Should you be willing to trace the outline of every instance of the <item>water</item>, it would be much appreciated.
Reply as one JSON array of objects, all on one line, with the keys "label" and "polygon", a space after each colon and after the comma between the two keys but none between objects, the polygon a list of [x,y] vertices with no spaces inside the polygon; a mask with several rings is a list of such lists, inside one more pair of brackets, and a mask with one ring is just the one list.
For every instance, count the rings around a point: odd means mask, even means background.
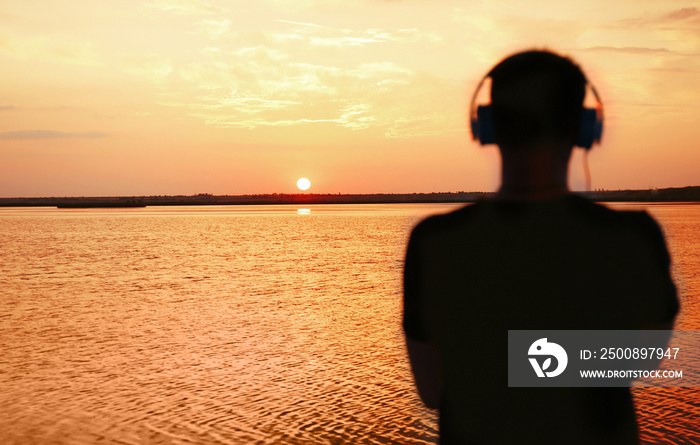
[{"label": "water", "polygon": [[[359,205],[355,206],[310,206],[305,210],[290,206],[150,207],[142,209],[0,209],[0,442],[12,444],[68,444],[121,443],[178,444],[437,443],[435,414],[422,407],[413,387],[401,331],[401,271],[404,245],[410,228],[424,215],[455,208],[449,205]],[[652,205],[648,209],[663,225],[675,263],[674,274],[682,291],[683,310],[677,328],[700,329],[700,205]],[[643,437],[649,443],[700,443],[696,422],[700,413],[700,393],[694,388],[634,390]]]},{"label": "water", "polygon": [[[676,321],[675,329],[700,330],[700,204],[657,204],[646,206],[647,211],[653,215],[661,225],[665,235],[668,248],[672,257],[672,271],[678,290],[682,309]],[[645,388],[633,390],[637,411],[637,415],[644,444],[700,444],[700,388]],[[617,205],[618,208],[629,208],[631,205]],[[695,362],[700,367],[700,360]],[[691,351],[697,355],[699,351]]]}]

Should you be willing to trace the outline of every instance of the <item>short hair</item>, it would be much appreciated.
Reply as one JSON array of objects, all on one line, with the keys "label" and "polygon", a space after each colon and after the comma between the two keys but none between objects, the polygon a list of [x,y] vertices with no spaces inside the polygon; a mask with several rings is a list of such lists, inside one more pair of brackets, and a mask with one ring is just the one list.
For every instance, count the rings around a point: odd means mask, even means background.
[{"label": "short hair", "polygon": [[574,144],[578,134],[587,80],[579,66],[569,59],[548,51],[528,51],[509,56],[490,71],[492,82],[491,95],[496,142],[500,145],[505,144],[512,147],[529,146],[545,140],[570,141]]}]

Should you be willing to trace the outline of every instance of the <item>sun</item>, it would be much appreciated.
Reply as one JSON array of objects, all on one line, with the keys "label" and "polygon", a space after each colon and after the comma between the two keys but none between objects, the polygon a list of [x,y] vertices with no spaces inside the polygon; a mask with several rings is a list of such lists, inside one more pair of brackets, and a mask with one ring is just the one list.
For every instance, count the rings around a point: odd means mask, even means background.
[{"label": "sun", "polygon": [[306,178],[300,178],[297,182],[297,187],[301,190],[305,190],[309,189],[310,185],[311,185],[310,181]]}]

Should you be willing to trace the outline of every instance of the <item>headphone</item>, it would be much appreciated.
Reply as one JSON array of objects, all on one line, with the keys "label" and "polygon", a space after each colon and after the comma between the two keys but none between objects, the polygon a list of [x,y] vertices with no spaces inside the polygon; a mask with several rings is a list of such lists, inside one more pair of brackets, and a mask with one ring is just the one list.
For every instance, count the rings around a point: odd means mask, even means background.
[{"label": "headphone", "polygon": [[[473,140],[478,140],[481,145],[496,144],[496,132],[494,124],[492,104],[476,106],[476,99],[486,79],[491,77],[493,70],[492,70],[482,78],[477,87],[472,97],[470,107],[470,124]],[[600,144],[603,128],[603,106],[599,96],[594,86],[586,79],[586,86],[591,90],[596,101],[596,108],[582,108],[581,118],[578,136],[575,146],[590,150],[594,143]]]}]

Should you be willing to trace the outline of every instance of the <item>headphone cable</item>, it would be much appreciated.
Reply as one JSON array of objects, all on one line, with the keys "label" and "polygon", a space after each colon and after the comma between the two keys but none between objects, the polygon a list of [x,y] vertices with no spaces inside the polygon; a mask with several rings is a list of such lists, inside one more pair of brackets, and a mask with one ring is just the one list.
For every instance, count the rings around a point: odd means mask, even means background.
[{"label": "headphone cable", "polygon": [[589,150],[584,150],[583,165],[585,180],[585,191],[589,194],[591,194],[591,177],[588,159],[589,154]]}]

